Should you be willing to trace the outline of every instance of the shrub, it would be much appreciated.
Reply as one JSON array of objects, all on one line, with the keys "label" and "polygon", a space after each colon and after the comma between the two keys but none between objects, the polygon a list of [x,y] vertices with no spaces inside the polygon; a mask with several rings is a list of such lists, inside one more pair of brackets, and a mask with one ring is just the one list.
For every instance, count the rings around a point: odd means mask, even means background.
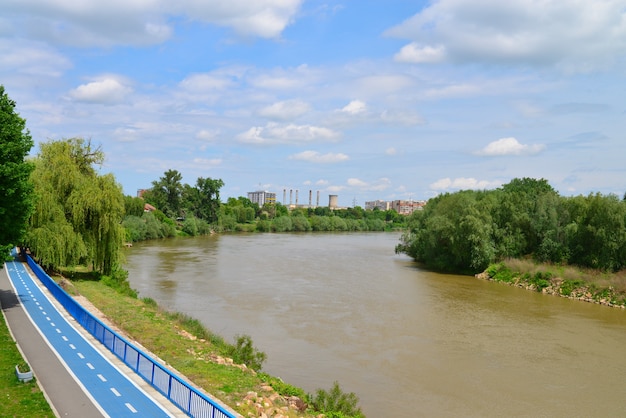
[{"label": "shrub", "polygon": [[128,272],[120,268],[114,270],[110,276],[103,275],[100,280],[105,285],[112,288],[121,294],[129,296],[133,298],[137,298],[138,294],[136,290],[131,288],[128,280]]},{"label": "shrub", "polygon": [[362,418],[364,417],[360,409],[357,405],[359,400],[358,396],[352,392],[348,393],[344,393],[336,380],[329,392],[318,388],[315,396],[311,397],[310,402],[315,410],[324,414],[328,417],[343,418]]},{"label": "shrub", "polygon": [[253,345],[252,338],[248,335],[239,335],[235,337],[235,344],[231,350],[230,354],[232,357],[234,362],[246,365],[256,371],[261,371],[263,362],[266,360],[266,353],[257,350]]}]

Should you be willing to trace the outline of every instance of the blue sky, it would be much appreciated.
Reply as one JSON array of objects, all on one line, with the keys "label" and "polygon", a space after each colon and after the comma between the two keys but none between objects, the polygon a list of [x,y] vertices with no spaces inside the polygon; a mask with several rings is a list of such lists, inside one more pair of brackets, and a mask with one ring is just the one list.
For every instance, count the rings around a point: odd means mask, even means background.
[{"label": "blue sky", "polygon": [[361,205],[370,200],[427,199],[438,194],[463,189],[492,189],[517,177],[546,178],[563,196],[597,192],[624,195],[626,182],[626,0],[450,0],[420,1],[188,0],[3,0],[0,18],[0,82],[17,105],[36,143],[53,139],[83,137],[102,147],[107,156],[101,172],[113,172],[126,194],[133,195],[172,168],[183,173],[183,181],[193,185],[199,176],[223,179],[222,199],[261,189],[275,192],[281,202],[283,189],[300,190],[300,197],[319,190],[323,204],[328,194],[337,194],[341,206]]}]

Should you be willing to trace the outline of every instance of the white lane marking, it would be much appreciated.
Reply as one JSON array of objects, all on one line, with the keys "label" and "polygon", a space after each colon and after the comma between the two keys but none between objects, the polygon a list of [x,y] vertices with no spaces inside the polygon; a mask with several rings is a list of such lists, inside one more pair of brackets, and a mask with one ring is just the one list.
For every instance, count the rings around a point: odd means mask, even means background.
[{"label": "white lane marking", "polygon": [[51,326],[55,327],[56,326],[54,322],[49,323],[51,324]]},{"label": "white lane marking", "polygon": [[109,389],[111,389],[111,391],[116,395],[114,396],[121,397],[121,394],[113,387]]},{"label": "white lane marking", "polygon": [[98,378],[103,382],[105,382],[108,380],[101,374],[97,374]]},{"label": "white lane marking", "polygon": [[96,369],[95,368],[92,364],[88,362],[88,363],[85,364],[92,370]]},{"label": "white lane marking", "polygon": [[125,404],[132,413],[137,413],[137,410],[129,403],[127,403]]},{"label": "white lane marking", "polygon": [[61,330],[57,328],[56,331],[56,332],[60,334],[63,332]]},{"label": "white lane marking", "polygon": [[46,320],[50,321],[50,317],[46,317]]},{"label": "white lane marking", "polygon": [[74,344],[73,344],[69,344],[69,347],[73,349],[74,351],[76,348]]},{"label": "white lane marking", "polygon": [[[39,306],[39,309],[43,311],[43,307]],[[41,312],[45,315],[46,315],[46,312]]]},{"label": "white lane marking", "polygon": [[80,357],[79,358],[83,359],[86,357],[80,352],[79,352],[76,354]]},{"label": "white lane marking", "polygon": [[63,338],[62,339],[67,342],[68,340],[68,339],[65,335],[61,337]]}]

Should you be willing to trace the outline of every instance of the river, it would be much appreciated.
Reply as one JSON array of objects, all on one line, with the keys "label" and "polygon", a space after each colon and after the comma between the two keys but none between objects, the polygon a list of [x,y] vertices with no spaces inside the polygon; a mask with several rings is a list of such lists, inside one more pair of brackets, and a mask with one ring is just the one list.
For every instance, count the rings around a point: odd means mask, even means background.
[{"label": "river", "polygon": [[438,274],[420,269],[407,257],[393,253],[399,233],[291,234],[244,234],[150,241],[136,244],[126,252],[126,262],[131,286],[139,291],[141,297],[151,297],[164,307],[189,314],[231,342],[237,334],[250,334],[256,347],[268,355],[264,370],[312,393],[318,388],[329,389],[336,379],[345,392],[355,392],[367,417],[581,417],[626,415],[626,311],[545,295],[464,276]]}]

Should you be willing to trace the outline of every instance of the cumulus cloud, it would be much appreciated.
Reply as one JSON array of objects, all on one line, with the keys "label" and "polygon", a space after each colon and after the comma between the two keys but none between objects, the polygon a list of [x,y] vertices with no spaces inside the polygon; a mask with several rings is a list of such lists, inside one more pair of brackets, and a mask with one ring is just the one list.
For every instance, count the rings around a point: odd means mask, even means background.
[{"label": "cumulus cloud", "polygon": [[541,152],[546,146],[542,144],[537,144],[527,145],[519,143],[517,139],[512,137],[498,139],[490,143],[484,148],[481,150],[476,152],[477,155],[488,156],[513,156],[532,155]]},{"label": "cumulus cloud", "polygon": [[498,0],[481,0],[469,2],[460,0],[440,0],[434,2],[407,20],[388,30],[385,34],[412,41],[396,54],[396,61],[419,63],[433,63],[445,60],[455,62],[481,62],[549,66],[555,65],[570,71],[587,71],[610,63],[622,54],[626,45],[626,11],[623,1],[609,0],[588,1]]},{"label": "cumulus cloud", "polygon": [[339,137],[338,133],[328,128],[310,125],[282,124],[272,122],[263,127],[253,127],[237,136],[237,140],[244,143],[257,144],[261,145],[268,144],[284,144],[310,142],[319,140],[324,141],[334,140]]},{"label": "cumulus cloud", "polygon": [[107,77],[85,84],[81,85],[69,92],[70,97],[79,102],[109,104],[113,104],[122,102],[128,94],[132,92],[132,89],[116,78]]},{"label": "cumulus cloud", "polygon": [[310,105],[302,100],[287,100],[274,103],[272,105],[264,107],[259,111],[259,115],[270,119],[279,120],[293,120],[305,114],[310,111]]},{"label": "cumulus cloud", "polygon": [[437,191],[456,190],[479,189],[485,189],[497,187],[502,184],[499,182],[483,180],[478,180],[474,178],[457,178],[453,179],[447,178],[442,178],[431,184],[430,183],[430,188]]},{"label": "cumulus cloud", "polygon": [[3,5],[3,12],[18,23],[15,27],[24,29],[28,34],[54,43],[81,46],[143,45],[159,43],[171,37],[174,31],[172,23],[173,16],[232,29],[237,35],[266,38],[277,38],[288,25],[293,22],[303,0],[231,0],[227,2],[216,0],[180,0],[176,1],[162,0],[132,0],[90,1],[7,0]]},{"label": "cumulus cloud", "polygon": [[390,179],[384,177],[372,182],[367,182],[357,178],[350,178],[347,180],[347,184],[349,187],[353,187],[368,191],[382,191],[388,189],[391,185]]},{"label": "cumulus cloud", "polygon": [[442,46],[419,46],[417,43],[413,42],[401,48],[401,49],[394,57],[395,60],[399,62],[410,63],[435,63],[442,62],[445,58],[445,48]]},{"label": "cumulus cloud", "polygon": [[340,111],[348,114],[354,115],[364,113],[367,109],[366,103],[359,100],[353,100],[348,104],[341,109]]},{"label": "cumulus cloud", "polygon": [[346,154],[340,153],[331,153],[321,154],[316,151],[312,151],[308,150],[310,151],[305,151],[289,156],[289,159],[296,160],[301,160],[316,163],[333,163],[342,162],[348,160],[349,158]]}]

